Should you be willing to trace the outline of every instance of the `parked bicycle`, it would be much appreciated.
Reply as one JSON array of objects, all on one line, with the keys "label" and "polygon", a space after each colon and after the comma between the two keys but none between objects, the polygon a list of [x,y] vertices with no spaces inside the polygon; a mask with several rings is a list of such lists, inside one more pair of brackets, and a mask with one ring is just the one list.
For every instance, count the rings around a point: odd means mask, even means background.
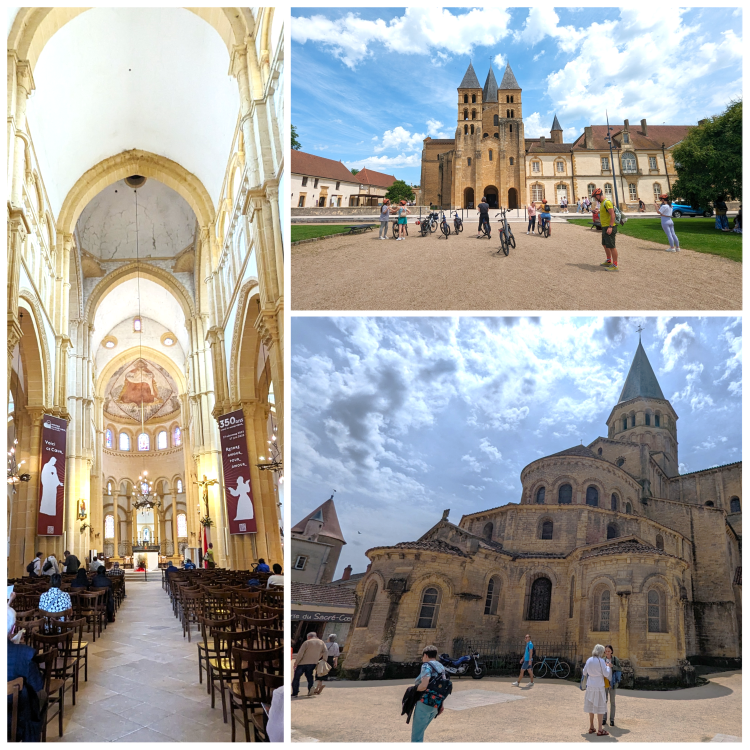
[{"label": "parked bicycle", "polygon": [[570,665],[558,657],[545,657],[540,661],[533,665],[533,672],[535,677],[542,678],[548,676],[553,676],[562,679],[566,679],[570,674]]},{"label": "parked bicycle", "polygon": [[454,229],[456,235],[463,231],[463,222],[459,215],[457,211],[454,214]]},{"label": "parked bicycle", "polygon": [[496,214],[496,218],[501,216],[501,226],[499,231],[501,247],[497,252],[498,254],[501,250],[507,257],[509,254],[509,250],[511,247],[515,249],[516,245],[515,239],[506,216],[506,209],[502,208],[500,213]]},{"label": "parked bicycle", "polygon": [[[392,230],[393,238],[396,239],[399,237],[399,229],[398,220],[394,219],[392,223]],[[408,221],[405,227],[405,233],[408,237]]]},{"label": "parked bicycle", "polygon": [[439,216],[437,211],[432,211],[428,216],[428,220],[430,232],[435,232],[438,227],[438,223]]},{"label": "parked bicycle", "polygon": [[416,222],[420,229],[421,236],[424,237],[428,235],[430,231],[429,224],[429,219],[427,218],[417,219],[417,222]]},{"label": "parked bicycle", "polygon": [[442,214],[440,224],[440,228],[442,233],[447,240],[449,238],[451,231],[450,225],[449,225],[444,212]]}]

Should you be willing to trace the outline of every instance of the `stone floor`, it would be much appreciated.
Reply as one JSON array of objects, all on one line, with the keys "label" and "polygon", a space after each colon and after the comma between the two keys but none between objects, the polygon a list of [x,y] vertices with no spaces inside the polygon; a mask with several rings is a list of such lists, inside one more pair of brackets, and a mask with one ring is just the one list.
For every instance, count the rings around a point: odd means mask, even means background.
[{"label": "stone floor", "polygon": [[[147,582],[127,581],[127,597],[118,611],[116,623],[111,624],[94,645],[90,638],[88,682],[84,683],[82,674],[75,708],[66,695],[64,736],[58,739],[57,718],[48,725],[47,741],[68,742],[230,742],[230,723],[223,723],[220,699],[217,695],[217,708],[212,710],[205,686],[198,683],[196,634],[194,629],[192,643],[183,638],[181,627],[173,615],[169,598],[158,580]],[[237,737],[245,741],[240,727]]]},{"label": "stone floor", "polygon": [[[511,686],[512,677],[487,677],[481,680],[454,680],[453,692],[446,702],[446,711],[429,725],[425,735],[425,742],[699,742],[703,741],[740,742],[742,715],[742,675],[737,671],[705,675],[710,683],[696,688],[665,692],[622,690],[617,695],[615,727],[607,726],[610,736],[587,735],[588,715],[583,713],[583,694],[576,683],[551,679],[537,680],[533,688]],[[292,742],[409,742],[411,727],[401,715],[401,699],[409,681],[393,680],[378,682],[330,682],[319,696],[292,699]],[[453,700],[455,709],[448,710]]]}]

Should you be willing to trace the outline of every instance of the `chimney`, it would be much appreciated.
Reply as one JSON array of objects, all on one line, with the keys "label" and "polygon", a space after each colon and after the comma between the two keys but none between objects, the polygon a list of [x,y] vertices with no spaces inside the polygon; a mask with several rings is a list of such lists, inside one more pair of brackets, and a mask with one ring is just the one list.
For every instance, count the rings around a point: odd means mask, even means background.
[{"label": "chimney", "polygon": [[642,119],[641,122],[641,131],[644,136],[648,136],[647,127],[647,123],[646,119]]},{"label": "chimney", "polygon": [[592,126],[587,126],[589,127],[585,127],[585,149],[594,149],[593,138],[593,130]]},{"label": "chimney", "polygon": [[541,148],[544,149],[545,147],[545,145],[546,137],[541,135],[539,139]]},{"label": "chimney", "polygon": [[624,121],[624,130],[628,131],[629,129],[629,121],[630,120],[626,119]]},{"label": "chimney", "polygon": [[352,567],[353,566],[350,565],[346,566],[343,572],[342,579],[340,580],[346,581],[350,579],[352,571]]}]

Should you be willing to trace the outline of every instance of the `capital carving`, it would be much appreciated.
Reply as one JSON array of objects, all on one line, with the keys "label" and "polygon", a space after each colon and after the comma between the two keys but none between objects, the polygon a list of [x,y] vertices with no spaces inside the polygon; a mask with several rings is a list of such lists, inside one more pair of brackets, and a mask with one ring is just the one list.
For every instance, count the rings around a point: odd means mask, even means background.
[{"label": "capital carving", "polygon": [[23,89],[28,97],[35,89],[35,85],[33,77],[31,65],[28,60],[18,60],[16,63],[16,75],[17,85]]},{"label": "capital carving", "polygon": [[264,344],[270,349],[278,342],[279,338],[278,320],[275,311],[261,310],[254,324],[254,326],[258,332]]}]

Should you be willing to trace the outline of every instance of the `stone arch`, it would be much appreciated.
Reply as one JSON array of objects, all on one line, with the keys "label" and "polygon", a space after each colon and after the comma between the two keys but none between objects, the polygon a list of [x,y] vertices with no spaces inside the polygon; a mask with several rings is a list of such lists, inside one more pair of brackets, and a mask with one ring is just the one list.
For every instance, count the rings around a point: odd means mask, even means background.
[{"label": "stone arch", "polygon": [[550,498],[547,497],[547,485],[546,481],[541,480],[534,483],[531,487],[529,497],[529,502],[532,504],[546,504]]},{"label": "stone arch", "polygon": [[179,164],[163,156],[138,149],[132,149],[104,159],[81,176],[65,197],[57,221],[57,232],[72,235],[79,215],[90,201],[104,189],[110,185],[135,173],[152,178],[175,190],[192,207],[201,227],[207,227],[215,220],[215,210],[208,191],[198,178]]},{"label": "stone arch", "polygon": [[[235,321],[230,350],[229,375],[229,393],[230,401],[235,402],[245,398],[255,398],[255,360],[260,342],[260,338],[253,324],[259,311],[260,291],[257,279],[252,278],[243,285],[240,291],[238,302],[238,313]],[[255,310],[251,310],[254,298],[258,300]],[[247,370],[250,356],[252,356],[252,366]],[[252,387],[247,387],[249,378]]]},{"label": "stone arch", "polygon": [[575,504],[575,495],[578,488],[576,479],[569,475],[564,475],[557,478],[552,489],[552,497],[554,503],[559,504],[560,488],[567,484],[571,486],[571,505]]},{"label": "stone arch", "polygon": [[490,521],[483,526],[482,535],[483,538],[488,541],[492,541],[494,530],[494,524]]},{"label": "stone arch", "polygon": [[[36,295],[28,289],[21,288],[18,299],[19,313],[22,309],[26,313],[20,323],[22,332],[21,347],[24,375],[24,394],[27,406],[51,407],[54,403],[52,370],[50,353],[43,323],[43,313]],[[31,345],[25,346],[23,341],[28,341]]]},{"label": "stone arch", "polygon": [[412,594],[421,597],[422,591],[431,584],[443,586],[445,589],[442,594],[447,594],[452,597],[455,595],[455,586],[452,580],[446,574],[436,571],[431,571],[423,574],[413,581],[409,586],[406,595]]},{"label": "stone arch", "polygon": [[554,539],[554,521],[551,515],[542,515],[538,521],[537,524],[536,538],[542,540],[550,540]]},{"label": "stone arch", "polygon": [[590,613],[590,630],[594,632],[609,632],[613,630],[612,625],[616,618],[611,617],[616,603],[614,582],[607,576],[599,576],[589,587]]},{"label": "stone arch", "polygon": [[119,353],[103,367],[95,382],[95,393],[101,393],[104,387],[119,367],[136,356],[136,352],[145,359],[150,359],[164,368],[173,378],[178,387],[179,395],[183,395],[188,391],[184,375],[172,360],[165,354],[149,347],[136,348],[134,347]]}]

